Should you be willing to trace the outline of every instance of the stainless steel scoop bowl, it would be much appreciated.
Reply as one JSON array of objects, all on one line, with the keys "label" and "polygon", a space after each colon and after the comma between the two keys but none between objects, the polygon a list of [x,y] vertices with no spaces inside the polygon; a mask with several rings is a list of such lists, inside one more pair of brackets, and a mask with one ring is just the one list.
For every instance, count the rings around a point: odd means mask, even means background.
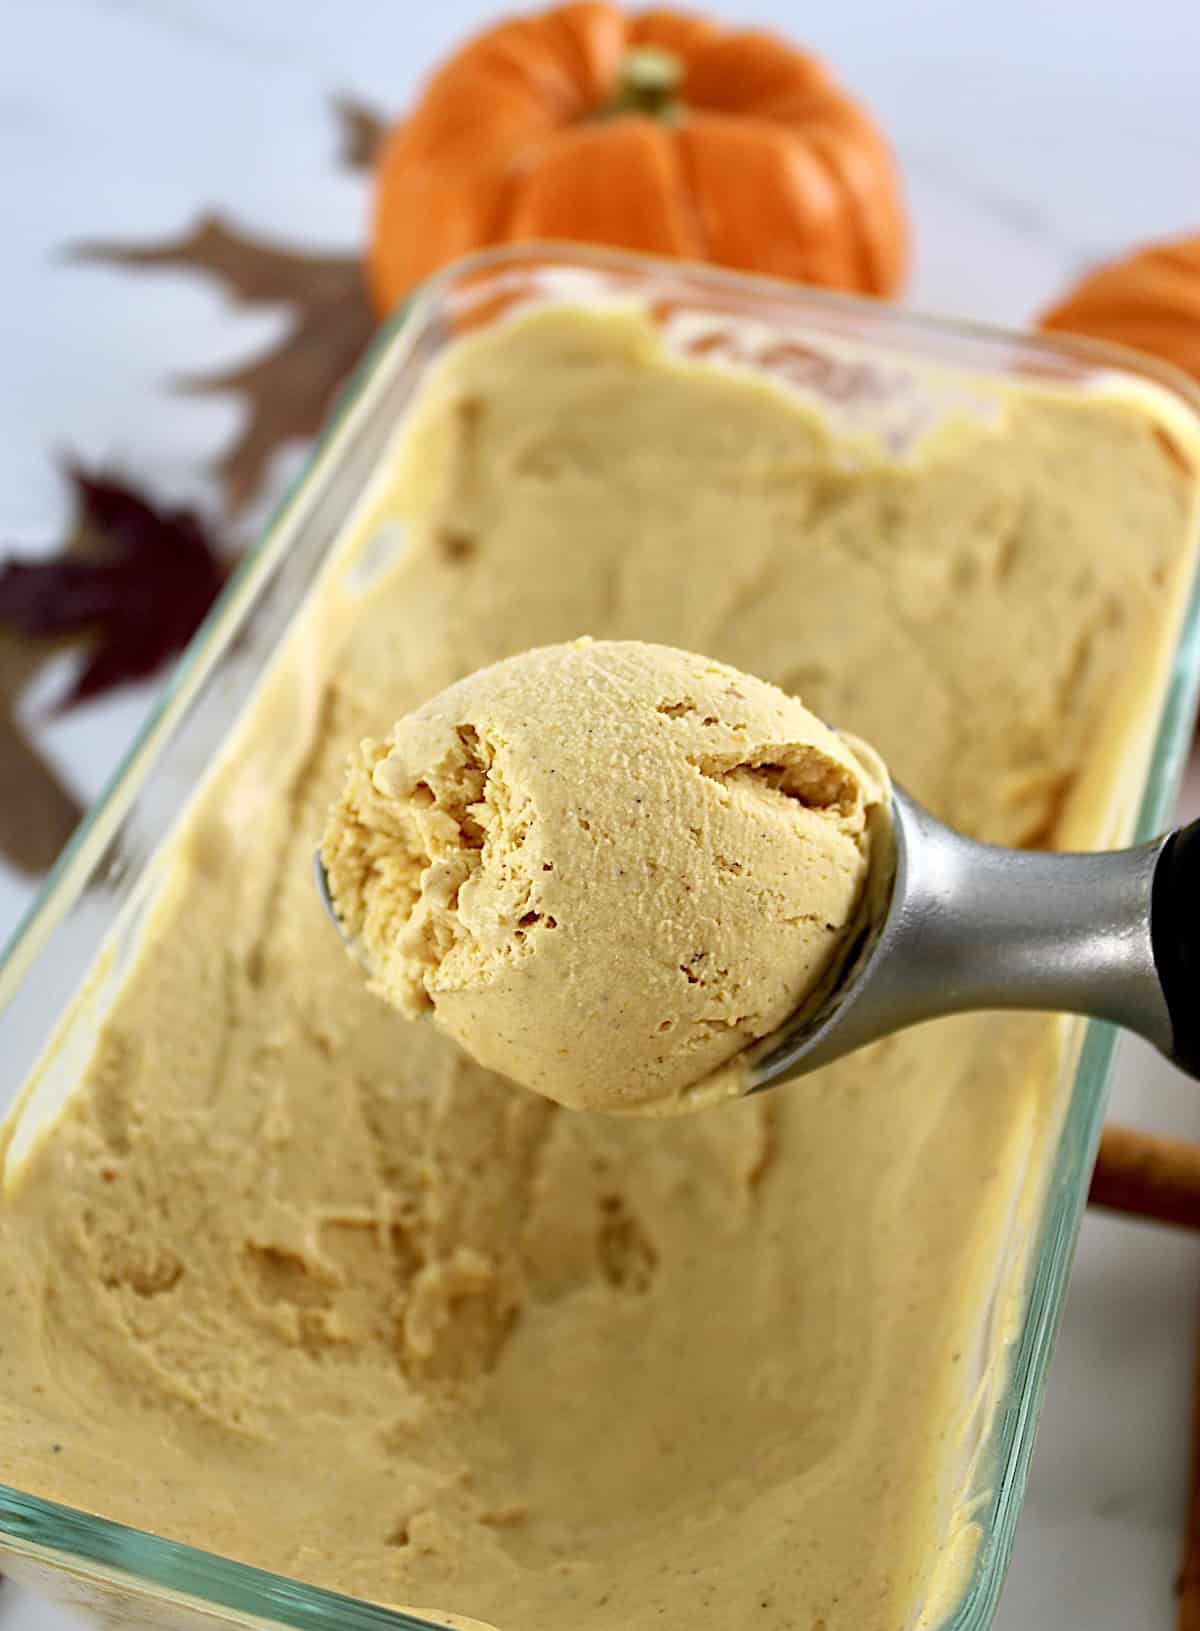
[{"label": "stainless steel scoop bowl", "polygon": [[[890,1033],[932,1018],[970,1010],[1025,1009],[1078,1013],[1105,1020],[1139,1033],[1189,1073],[1200,1078],[1200,821],[1135,849],[1083,854],[1009,850],[977,843],[946,827],[900,790],[893,787],[890,828],[882,822],[860,929],[824,991],[817,993],[786,1024],[741,1055],[744,1091],[755,1092],[791,1080]],[[332,921],[345,939],[319,852],[313,857],[317,890]]]},{"label": "stainless steel scoop bowl", "polygon": [[1138,847],[1118,852],[1082,854],[1008,850],[971,841],[939,822],[900,790],[893,788],[891,852],[872,863],[889,867],[867,904],[862,929],[828,989],[742,1056],[747,1091],[754,1092],[793,1079],[892,1032],[925,1020],[969,1010],[1024,1009],[1078,1013],[1105,1020],[1139,1033],[1190,1074],[1200,1077],[1200,822]]}]

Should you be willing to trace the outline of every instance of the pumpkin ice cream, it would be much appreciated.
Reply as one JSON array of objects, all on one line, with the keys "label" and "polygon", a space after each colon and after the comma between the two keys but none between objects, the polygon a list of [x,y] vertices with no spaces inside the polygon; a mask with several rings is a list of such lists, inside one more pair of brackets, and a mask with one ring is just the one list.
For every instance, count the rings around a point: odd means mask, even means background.
[{"label": "pumpkin ice cream", "polygon": [[[1193,561],[1195,450],[1154,397],[970,380],[972,405],[905,451],[845,430],[791,386],[681,348],[695,329],[660,332],[642,312],[564,302],[494,320],[448,345],[398,426],[394,447],[149,877],[156,888],[130,951],[101,967],[80,1011],[96,1017],[73,1094],[29,1149],[13,1140],[0,1197],[0,1436],[5,1484],[344,1593],[512,1631],[676,1631],[699,1624],[762,1631],[885,1631],[938,1619],[970,1559],[986,1443],[1072,1065],[1072,1024],[1037,1015],[967,1015],[898,1034],[789,1087],[668,1121],[567,1111],[478,1064],[434,1023],[410,1023],[367,987],[322,913],[311,860],[358,744],[408,715],[437,725],[437,694],[492,663],[569,640],[642,641],[700,652],[763,678],[874,745],[913,795],[962,830],[1001,843],[1089,847],[1123,839]],[[772,692],[784,744],[819,744],[843,804],[805,815],[849,870],[828,922],[851,910],[866,772]],[[719,822],[779,809],[760,788],[699,796],[689,819],[757,867],[760,854]],[[660,742],[723,732],[724,706],[662,717]],[[649,880],[633,867],[620,920],[645,926]],[[773,926],[802,987],[813,942]],[[485,817],[463,746],[464,820]],[[667,707],[701,694],[677,673]],[[512,792],[534,773],[523,747]],[[626,1047],[622,1018],[604,1050]]]},{"label": "pumpkin ice cream", "polygon": [[512,657],[450,687],[396,724],[387,740],[360,744],[322,846],[327,877],[346,930],[365,954],[375,990],[412,1018],[427,1010],[480,1063],[566,1105],[584,1109],[659,1112],[703,1099],[691,1091],[743,1048],[781,1025],[831,968],[854,922],[870,864],[869,822],[885,798],[885,774],[779,688],[702,657],[646,643],[582,641]]}]

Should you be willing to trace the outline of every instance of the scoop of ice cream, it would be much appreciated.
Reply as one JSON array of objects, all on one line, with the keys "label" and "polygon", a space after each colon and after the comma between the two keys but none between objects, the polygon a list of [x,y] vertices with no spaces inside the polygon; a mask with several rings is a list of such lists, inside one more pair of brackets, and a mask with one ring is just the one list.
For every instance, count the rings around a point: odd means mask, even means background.
[{"label": "scoop of ice cream", "polygon": [[408,1017],[429,1011],[477,1061],[567,1106],[661,1112],[786,1018],[813,991],[846,943],[868,876],[871,818],[885,800],[886,775],[871,753],[839,736],[784,691],[704,657],[644,643],[580,641],[528,652],[470,675],[397,722],[387,740],[361,743],[323,840],[322,854],[338,914],[362,954],[373,988]]}]

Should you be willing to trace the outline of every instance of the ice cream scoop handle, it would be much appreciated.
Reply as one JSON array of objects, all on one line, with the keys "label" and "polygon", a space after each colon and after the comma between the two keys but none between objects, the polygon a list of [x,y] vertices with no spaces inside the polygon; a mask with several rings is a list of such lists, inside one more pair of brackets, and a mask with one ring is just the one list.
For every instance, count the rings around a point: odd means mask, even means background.
[{"label": "ice cream scoop handle", "polygon": [[1194,1076],[1200,1077],[1200,820],[1173,833],[1162,850],[1155,870],[1151,910],[1151,935],[1155,965],[1170,1016],[1172,1032],[1171,1052],[1175,1062]]},{"label": "ice cream scoop handle", "polygon": [[1069,853],[1005,849],[970,840],[895,789],[893,805],[894,865],[891,899],[873,937],[865,939],[841,982],[814,1013],[799,1012],[793,1024],[765,1039],[749,1057],[749,1092],[806,1072],[914,1023],[967,1011],[1028,1009],[1091,1016],[1138,1033],[1188,1073],[1200,1080],[1200,821],[1138,847],[1112,852]]},{"label": "ice cream scoop handle", "polygon": [[875,975],[858,1004],[849,1004],[829,1042],[842,1048],[850,1028],[879,1035],[915,1020],[969,1010],[1026,1008],[1089,1015],[1137,1032],[1194,1074],[1200,1074],[1195,1008],[1200,990],[1187,948],[1200,949],[1196,927],[1188,923],[1187,896],[1200,907],[1200,843],[1192,829],[1120,852],[1066,853],[1009,850],[973,842],[898,795],[905,859],[900,906],[892,911],[880,947]]}]

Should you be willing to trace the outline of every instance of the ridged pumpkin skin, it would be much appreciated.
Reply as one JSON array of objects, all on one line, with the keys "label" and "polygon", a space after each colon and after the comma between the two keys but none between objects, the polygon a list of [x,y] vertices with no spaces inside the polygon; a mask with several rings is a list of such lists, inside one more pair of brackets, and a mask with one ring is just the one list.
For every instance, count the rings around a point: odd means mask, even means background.
[{"label": "ridged pumpkin skin", "polygon": [[386,136],[377,167],[368,277],[376,306],[385,313],[435,269],[471,249],[503,242],[542,239],[580,240],[711,262],[826,286],[886,296],[897,289],[905,266],[906,226],[897,173],[887,144],[869,116],[832,81],[819,61],[764,33],[724,30],[704,18],[662,9],[629,15],[605,0],[582,0],[499,25],[473,39],[434,74],[413,111]]},{"label": "ridged pumpkin skin", "polygon": [[1059,302],[1041,316],[1040,327],[1121,343],[1162,358],[1200,379],[1200,234],[1148,246],[1090,272]]}]

